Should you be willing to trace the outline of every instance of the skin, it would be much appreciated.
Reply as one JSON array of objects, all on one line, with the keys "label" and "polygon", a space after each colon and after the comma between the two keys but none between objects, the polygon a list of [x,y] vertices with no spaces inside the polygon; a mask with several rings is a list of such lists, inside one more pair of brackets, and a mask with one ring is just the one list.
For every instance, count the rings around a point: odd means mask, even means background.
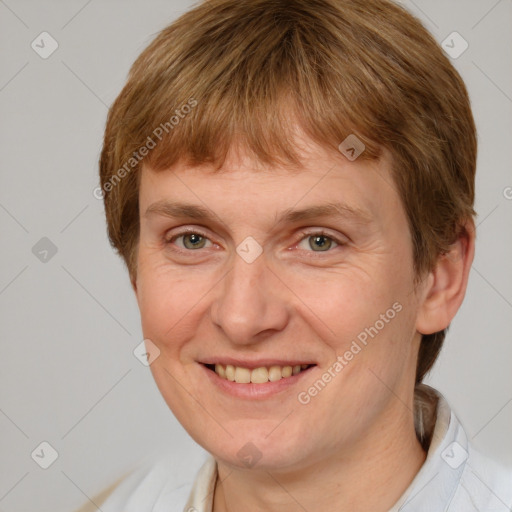
[{"label": "skin", "polygon": [[[231,152],[220,174],[215,175],[207,165],[191,168],[180,163],[162,172],[143,166],[140,185],[140,236],[136,277],[132,282],[140,309],[143,332],[161,351],[150,367],[164,400],[191,436],[217,459],[219,476],[214,497],[214,512],[243,511],[385,511],[392,507],[414,478],[426,456],[415,435],[412,410],[416,362],[421,335],[446,328],[462,302],[474,249],[474,230],[468,229],[417,287],[414,283],[412,247],[406,216],[389,171],[391,162],[387,152],[379,162],[349,159],[304,140],[301,168],[265,167],[241,151]],[[316,366],[293,387],[261,401],[227,396],[210,383],[199,360],[219,355],[232,357],[294,359],[316,362]],[[403,309],[307,404],[300,404],[296,395],[318,381],[366,327],[371,326],[397,302]],[[345,216],[320,217],[291,223],[275,222],[285,209],[296,209],[338,201],[366,212],[367,221]],[[169,217],[147,211],[150,206],[167,199],[207,207],[215,220]],[[263,253],[250,264],[237,254],[236,247],[249,235],[263,247]],[[250,441],[262,456],[253,467],[246,467],[237,452]],[[175,237],[186,227],[206,238],[195,247],[189,236]],[[320,240],[329,248],[323,251],[313,242],[320,227],[329,238]]]}]

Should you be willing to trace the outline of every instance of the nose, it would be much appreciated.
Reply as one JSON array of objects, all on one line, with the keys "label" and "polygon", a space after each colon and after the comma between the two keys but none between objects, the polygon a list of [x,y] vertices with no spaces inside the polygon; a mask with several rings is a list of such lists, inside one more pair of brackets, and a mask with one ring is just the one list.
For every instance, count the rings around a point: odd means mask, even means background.
[{"label": "nose", "polygon": [[287,289],[279,279],[275,270],[271,269],[267,264],[264,253],[251,263],[247,262],[236,253],[233,258],[233,264],[230,270],[216,289],[216,294],[211,307],[211,317],[213,322],[233,344],[248,346],[262,341],[273,334],[284,329],[289,319],[289,309],[291,302],[286,297]]}]

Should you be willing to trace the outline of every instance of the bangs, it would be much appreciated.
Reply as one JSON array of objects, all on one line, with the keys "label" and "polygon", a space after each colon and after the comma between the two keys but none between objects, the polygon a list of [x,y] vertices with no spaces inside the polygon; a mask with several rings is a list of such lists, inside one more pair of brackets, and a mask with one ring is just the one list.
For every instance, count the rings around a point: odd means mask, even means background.
[{"label": "bangs", "polygon": [[[301,151],[304,139],[308,139],[326,148],[338,151],[339,144],[349,135],[357,133],[358,138],[367,146],[362,158],[373,158],[377,156],[377,146],[357,129],[347,115],[341,123],[339,115],[332,124],[308,103],[304,103],[288,90],[283,89],[274,96],[264,93],[257,97],[258,91],[252,94],[254,100],[250,103],[233,102],[229,95],[217,97],[215,103],[209,98],[197,100],[198,94],[190,98],[197,104],[191,112],[185,116],[175,126],[169,127],[169,120],[172,114],[167,118],[167,124],[158,117],[153,121],[153,126],[164,126],[164,135],[147,157],[145,161],[152,169],[159,170],[167,169],[179,161],[191,166],[211,164],[218,170],[223,166],[228,153],[233,149],[244,152],[261,163],[269,165],[301,167]],[[330,111],[327,106],[321,112]],[[247,94],[253,92],[248,89]]]}]

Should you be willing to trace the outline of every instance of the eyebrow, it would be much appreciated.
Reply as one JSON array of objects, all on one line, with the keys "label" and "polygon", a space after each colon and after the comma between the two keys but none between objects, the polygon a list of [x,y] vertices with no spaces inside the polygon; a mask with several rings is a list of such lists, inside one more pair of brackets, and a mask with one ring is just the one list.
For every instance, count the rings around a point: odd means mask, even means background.
[{"label": "eyebrow", "polygon": [[[287,223],[291,223],[323,217],[340,217],[355,221],[361,224],[367,224],[372,221],[372,217],[367,211],[357,207],[353,207],[347,204],[336,202],[331,202],[312,206],[301,209],[296,209],[290,208],[285,210],[280,214],[276,214],[275,220],[277,224]],[[151,204],[147,209],[144,216],[157,215],[173,218],[190,218],[198,220],[208,220],[213,221],[217,216],[202,206],[180,202],[174,202],[163,200]]]}]

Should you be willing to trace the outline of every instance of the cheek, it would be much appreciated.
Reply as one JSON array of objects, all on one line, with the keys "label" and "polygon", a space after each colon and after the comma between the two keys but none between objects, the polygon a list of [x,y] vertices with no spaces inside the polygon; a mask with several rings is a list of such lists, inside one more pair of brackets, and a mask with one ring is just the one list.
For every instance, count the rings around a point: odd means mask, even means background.
[{"label": "cheek", "polygon": [[344,377],[337,380],[339,385],[347,379],[357,382],[361,389],[367,389],[370,394],[374,391],[373,386],[380,385],[372,371],[386,380],[392,382],[396,380],[410,361],[411,340],[414,333],[415,305],[409,293],[409,284],[406,278],[395,275],[382,269],[378,272],[357,271],[352,267],[350,272],[339,271],[313,275],[299,272],[294,276],[288,276],[289,287],[297,291],[301,300],[296,302],[299,313],[312,330],[312,334],[321,338],[327,351],[322,351],[327,355],[324,363],[330,367],[341,355]]},{"label": "cheek", "polygon": [[340,268],[335,270],[306,269],[300,272],[287,272],[284,280],[293,293],[297,310],[302,318],[315,330],[322,339],[338,352],[344,349],[345,345],[365,328],[379,319],[379,315],[386,312],[396,300],[392,290],[380,277],[363,271],[359,271],[353,268],[347,269]]},{"label": "cheek", "polygon": [[151,339],[161,350],[167,352],[177,350],[183,341],[192,335],[189,327],[196,322],[201,310],[201,305],[209,288],[207,279],[191,272],[182,271],[168,268],[164,266],[151,268],[147,265],[139,275],[137,298],[139,306],[144,337]]}]

